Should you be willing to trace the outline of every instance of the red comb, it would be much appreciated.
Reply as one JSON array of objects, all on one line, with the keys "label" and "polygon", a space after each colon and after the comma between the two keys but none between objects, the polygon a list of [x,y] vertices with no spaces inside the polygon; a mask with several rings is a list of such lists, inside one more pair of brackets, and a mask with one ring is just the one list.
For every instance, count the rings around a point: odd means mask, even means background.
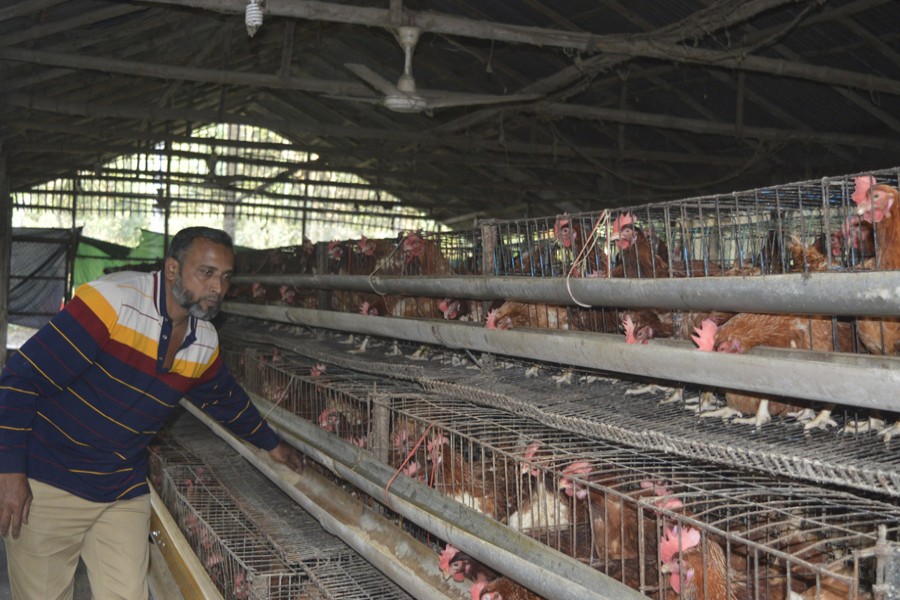
[{"label": "red comb", "polygon": [[589,474],[592,470],[591,464],[586,461],[579,461],[569,465],[563,469],[562,473],[568,475],[584,475]]},{"label": "red comb", "polygon": [[555,236],[558,240],[560,237],[560,230],[562,227],[570,224],[570,220],[567,213],[563,213],[563,215],[559,216],[556,220],[554,224],[554,230]]},{"label": "red comb", "polygon": [[481,581],[474,584],[470,589],[471,596],[472,600],[481,600],[481,594],[484,589],[487,585],[488,581]]},{"label": "red comb", "polygon": [[488,312],[486,320],[486,328],[491,329],[497,329],[497,321],[498,309],[493,309]]},{"label": "red comb", "polygon": [[633,344],[637,342],[636,338],[634,334],[635,328],[634,322],[629,314],[627,314],[623,317],[622,322],[626,337],[626,343]]},{"label": "red comb", "polygon": [[870,175],[863,176],[854,178],[855,185],[855,189],[852,195],[852,200],[858,205],[866,203],[869,199],[872,185],[875,183],[874,177]]},{"label": "red comb", "polygon": [[623,227],[628,226],[633,226],[634,220],[633,216],[629,213],[625,213],[619,215],[615,220],[613,224],[612,229],[613,233],[619,233]]},{"label": "red comb", "polygon": [[694,332],[691,336],[693,340],[697,345],[699,350],[704,351],[715,351],[715,338],[719,327],[710,319],[706,319],[702,323],[701,327],[695,327]]},{"label": "red comb", "polygon": [[445,576],[449,576],[450,563],[459,551],[459,550],[448,543],[443,551],[440,553],[439,564],[441,570]]},{"label": "red comb", "polygon": [[670,563],[680,550],[684,552],[700,543],[700,531],[689,527],[682,531],[677,525],[673,528],[666,528],[665,536],[660,543],[660,558],[663,563]]}]

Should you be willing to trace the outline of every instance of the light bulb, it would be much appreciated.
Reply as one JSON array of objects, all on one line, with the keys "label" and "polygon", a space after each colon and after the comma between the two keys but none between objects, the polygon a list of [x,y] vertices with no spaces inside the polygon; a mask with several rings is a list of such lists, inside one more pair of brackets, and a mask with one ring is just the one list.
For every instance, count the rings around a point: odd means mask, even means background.
[{"label": "light bulb", "polygon": [[245,23],[247,31],[250,37],[253,37],[263,23],[263,14],[258,0],[249,0],[245,10]]}]

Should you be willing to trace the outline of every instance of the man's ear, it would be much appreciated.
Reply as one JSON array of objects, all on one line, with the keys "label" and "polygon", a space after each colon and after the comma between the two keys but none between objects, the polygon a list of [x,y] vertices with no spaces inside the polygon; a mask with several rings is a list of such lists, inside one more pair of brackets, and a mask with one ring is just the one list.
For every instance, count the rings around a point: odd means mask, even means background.
[{"label": "man's ear", "polygon": [[174,279],[178,275],[179,271],[179,265],[177,260],[170,257],[165,259],[164,264],[164,274],[167,279]]}]

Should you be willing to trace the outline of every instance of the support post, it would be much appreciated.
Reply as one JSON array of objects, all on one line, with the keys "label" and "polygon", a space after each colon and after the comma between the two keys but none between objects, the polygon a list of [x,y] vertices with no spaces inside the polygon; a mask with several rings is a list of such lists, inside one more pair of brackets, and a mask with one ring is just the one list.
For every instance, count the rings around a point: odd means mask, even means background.
[{"label": "support post", "polygon": [[9,304],[9,292],[11,261],[12,220],[12,203],[8,178],[7,163],[7,156],[0,147],[0,224],[3,224],[0,228],[0,350],[0,367],[6,364],[7,352]]}]

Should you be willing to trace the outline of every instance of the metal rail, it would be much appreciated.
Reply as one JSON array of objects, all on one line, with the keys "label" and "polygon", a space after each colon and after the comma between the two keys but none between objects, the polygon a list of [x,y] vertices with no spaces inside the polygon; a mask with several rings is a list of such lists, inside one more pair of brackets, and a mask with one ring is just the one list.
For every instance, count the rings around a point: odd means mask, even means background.
[{"label": "metal rail", "polygon": [[547,330],[490,330],[475,324],[441,321],[367,316],[348,313],[234,303],[225,303],[222,308],[228,313],[286,323],[346,331],[499,354],[572,366],[790,397],[900,412],[900,359],[867,355],[756,348],[745,354],[699,352],[690,343],[670,340],[658,340],[649,345],[625,344],[621,335]]},{"label": "metal rail", "polygon": [[563,278],[497,277],[429,277],[326,275],[275,275],[235,276],[235,283],[289,284],[302,289],[326,289],[433,297],[452,297],[491,300],[502,299],[566,305],[581,303],[596,306],[640,308],[666,308],[682,310],[714,310],[736,312],[811,314],[865,316],[900,316],[900,271],[867,271],[863,272],[802,273],[758,276],[639,279],[573,278],[567,281]]},{"label": "metal rail", "polygon": [[[646,596],[559,552],[431,489],[403,477],[394,479],[395,473],[368,453],[331,435],[315,425],[287,412],[258,397],[254,397],[254,402],[283,439],[369,495],[380,500],[386,498],[394,511],[550,600],[567,600],[574,598],[589,600],[646,600]],[[297,490],[311,473],[296,477],[302,482],[285,482],[247,446],[240,442],[189,402],[183,400],[181,404],[205,423],[304,507],[322,520],[327,530],[338,536],[368,559],[371,554],[381,555],[374,546],[383,546],[382,539],[376,544],[360,535],[357,529],[334,526],[335,518]],[[397,567],[381,560],[372,562],[401,586],[420,598],[432,598],[420,584],[410,581],[411,574],[400,573],[403,579],[395,579]]]},{"label": "metal rail", "polygon": [[[151,535],[169,571],[170,581],[175,583],[180,591],[182,600],[223,600],[221,593],[217,589],[187,540],[182,533],[155,489],[151,485],[150,494],[152,511],[151,520]],[[176,598],[169,591],[159,598]],[[165,582],[163,578],[159,578],[160,588]],[[151,579],[151,589],[155,582]]]}]

